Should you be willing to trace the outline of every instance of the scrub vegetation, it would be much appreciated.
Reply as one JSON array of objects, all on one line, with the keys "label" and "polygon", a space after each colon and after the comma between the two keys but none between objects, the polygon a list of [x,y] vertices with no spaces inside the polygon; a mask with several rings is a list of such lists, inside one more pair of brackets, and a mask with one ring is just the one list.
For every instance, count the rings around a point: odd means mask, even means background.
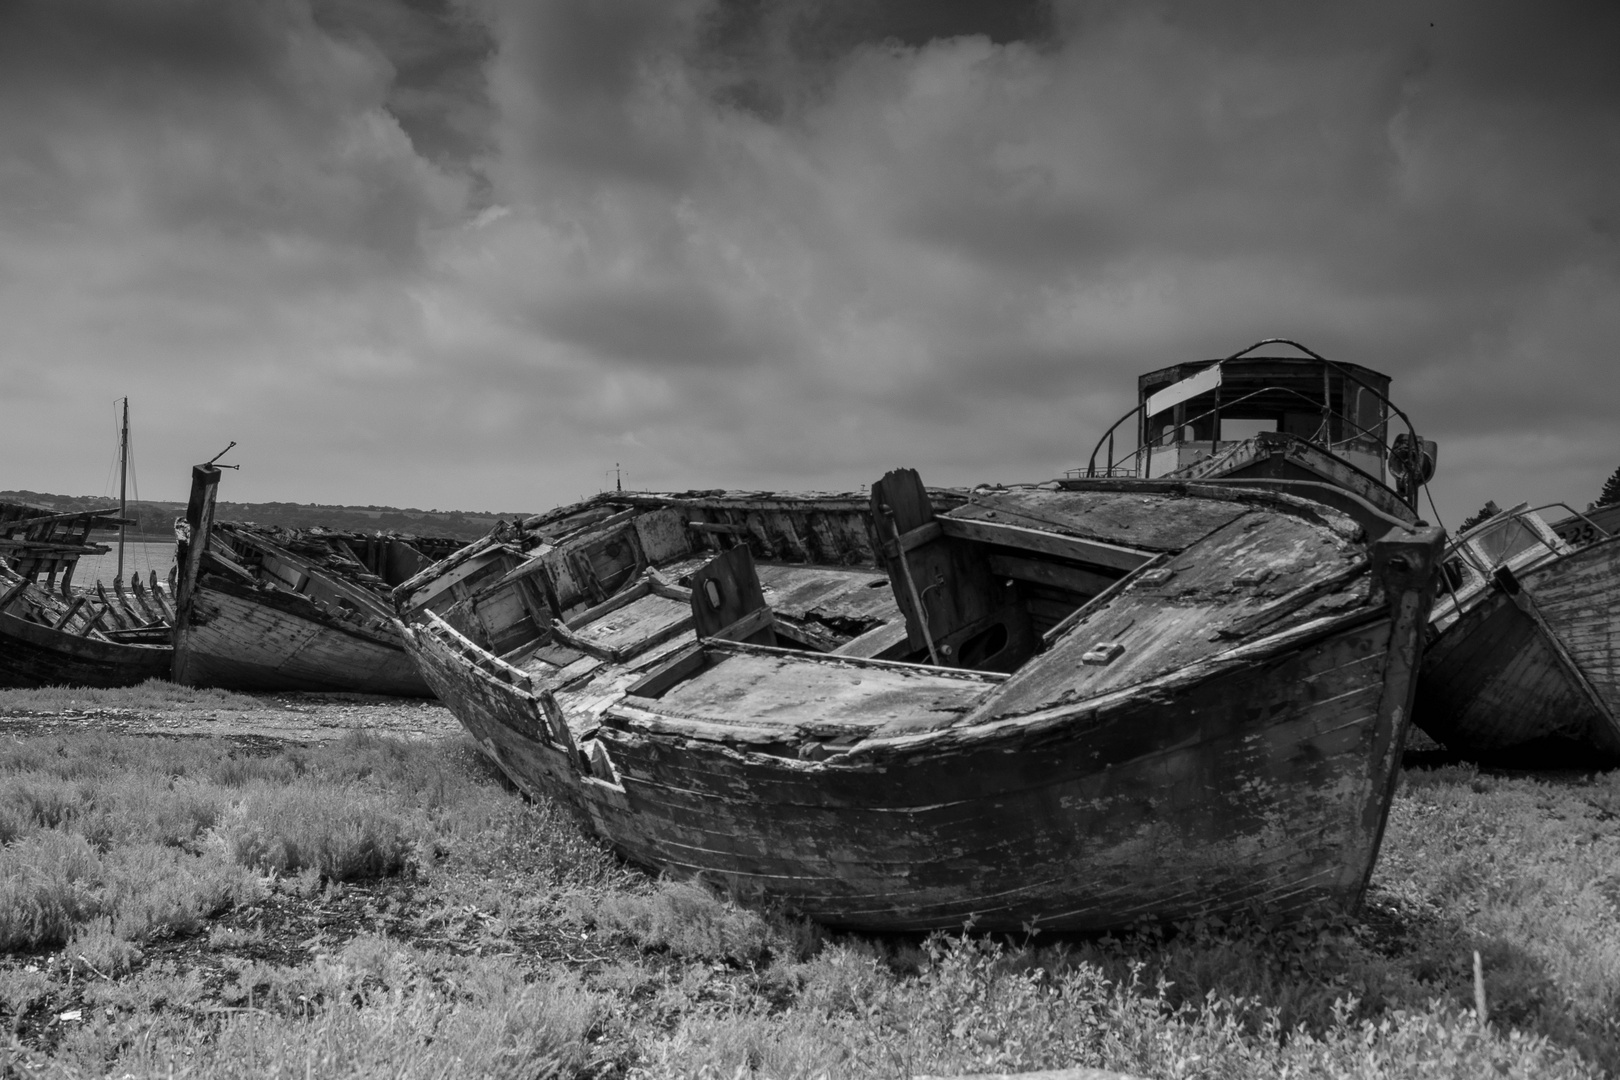
[{"label": "scrub vegetation", "polygon": [[[1499,777],[1457,767],[1405,773],[1368,904],[1360,915],[1271,924],[1259,914],[1089,939],[1057,939],[1034,926],[1010,940],[971,933],[879,938],[830,932],[781,912],[748,909],[696,883],[656,880],[623,865],[548,803],[523,803],[465,739],[408,742],[355,733],[327,746],[244,747],[223,741],[72,732],[0,739],[0,1076],[554,1076],[865,1077],[1092,1066],[1148,1077],[1602,1076],[1620,1070],[1620,777]],[[1480,953],[1488,1019],[1477,1016],[1473,956]]]}]

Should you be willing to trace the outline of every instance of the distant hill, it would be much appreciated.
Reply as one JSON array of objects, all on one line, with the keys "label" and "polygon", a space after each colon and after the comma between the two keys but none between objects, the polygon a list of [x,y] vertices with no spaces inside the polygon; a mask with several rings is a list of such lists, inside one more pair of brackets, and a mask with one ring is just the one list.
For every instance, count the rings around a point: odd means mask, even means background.
[{"label": "distant hill", "polygon": [[[265,526],[309,527],[318,525],[341,531],[395,531],[435,537],[448,537],[471,541],[486,535],[499,520],[517,520],[528,514],[426,510],[383,506],[350,506],[278,502],[266,503],[217,502],[216,518],[226,521],[250,521]],[[128,515],[141,523],[131,531],[154,538],[172,537],[172,522],[186,512],[184,502],[144,501],[130,506]],[[105,497],[66,496],[22,490],[0,490],[0,501],[19,502],[63,513],[117,506]]]}]

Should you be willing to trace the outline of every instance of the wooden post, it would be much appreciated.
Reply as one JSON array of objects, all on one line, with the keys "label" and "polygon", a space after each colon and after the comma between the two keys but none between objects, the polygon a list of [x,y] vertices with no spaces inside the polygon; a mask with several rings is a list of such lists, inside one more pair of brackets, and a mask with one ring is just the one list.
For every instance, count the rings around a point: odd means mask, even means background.
[{"label": "wooden post", "polygon": [[119,539],[115,579],[121,581],[124,567],[124,557],[127,528],[127,476],[129,437],[129,405],[127,395],[123,400],[119,463],[120,467],[120,476]]},{"label": "wooden post", "polygon": [[192,485],[186,516],[188,532],[179,572],[177,594],[175,601],[174,659],[173,676],[175,682],[186,683],[189,671],[189,631],[194,595],[203,559],[209,544],[213,523],[220,469],[212,465],[198,465],[193,468]]}]

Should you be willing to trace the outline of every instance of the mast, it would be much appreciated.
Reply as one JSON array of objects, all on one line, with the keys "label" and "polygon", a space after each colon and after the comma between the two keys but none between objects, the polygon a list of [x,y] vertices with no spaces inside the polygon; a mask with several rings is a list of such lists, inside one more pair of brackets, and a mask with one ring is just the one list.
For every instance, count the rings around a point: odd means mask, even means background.
[{"label": "mast", "polygon": [[126,497],[129,438],[129,405],[127,395],[123,400],[119,460],[120,482],[120,517],[117,567],[115,580],[122,581],[124,565],[124,555],[127,527],[126,519],[127,501]]}]

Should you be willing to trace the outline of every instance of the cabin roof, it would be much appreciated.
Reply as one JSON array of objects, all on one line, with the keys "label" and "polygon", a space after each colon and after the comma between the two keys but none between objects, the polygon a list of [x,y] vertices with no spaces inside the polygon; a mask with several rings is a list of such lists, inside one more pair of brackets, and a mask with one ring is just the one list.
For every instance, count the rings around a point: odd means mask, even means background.
[{"label": "cabin roof", "polygon": [[[1246,356],[1235,359],[1214,359],[1176,364],[1141,375],[1138,380],[1139,396],[1144,398],[1155,391],[1189,377],[1215,364],[1221,364],[1224,383],[1294,379],[1319,381],[1323,362],[1309,357],[1269,356]],[[1333,366],[1344,371],[1382,391],[1386,390],[1391,380],[1389,376],[1361,365],[1334,361]]]}]

